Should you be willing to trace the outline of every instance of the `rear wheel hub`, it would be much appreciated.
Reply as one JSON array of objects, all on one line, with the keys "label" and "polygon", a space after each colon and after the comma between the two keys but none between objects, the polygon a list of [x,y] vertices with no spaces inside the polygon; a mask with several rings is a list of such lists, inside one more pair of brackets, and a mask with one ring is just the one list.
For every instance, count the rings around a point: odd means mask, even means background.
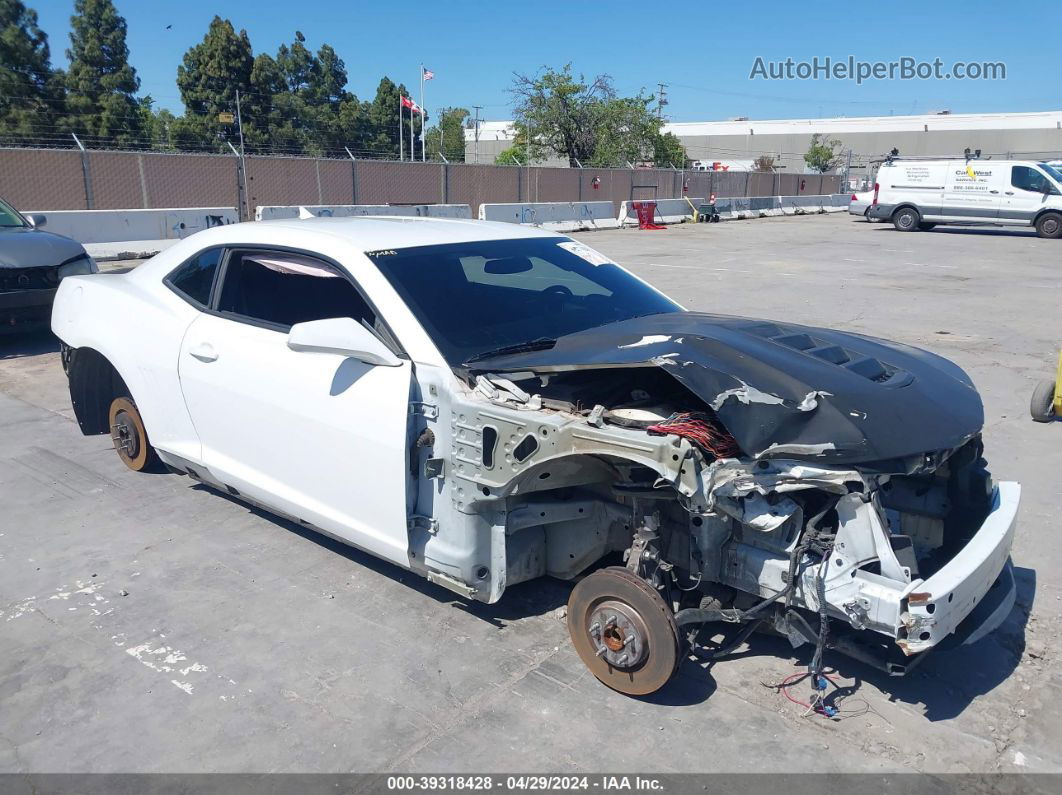
[{"label": "rear wheel hub", "polygon": [[121,410],[116,413],[114,424],[112,426],[112,437],[116,450],[131,459],[137,458],[139,452],[140,442],[136,427],[126,410]]}]

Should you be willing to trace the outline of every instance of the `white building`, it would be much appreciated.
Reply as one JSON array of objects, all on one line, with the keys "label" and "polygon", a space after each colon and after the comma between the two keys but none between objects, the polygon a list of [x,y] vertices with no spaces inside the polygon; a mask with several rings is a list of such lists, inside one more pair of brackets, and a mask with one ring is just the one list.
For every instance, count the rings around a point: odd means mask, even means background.
[{"label": "white building", "polygon": [[[1056,159],[1062,155],[1062,114],[1062,110],[1024,113],[954,114],[946,112],[922,115],[773,120],[738,120],[670,123],[663,128],[681,138],[690,161],[739,165],[766,154],[775,158],[776,167],[803,173],[806,168],[803,158],[815,133],[839,141],[847,164],[847,151],[852,151],[852,176],[858,179],[870,159],[879,158],[896,147],[903,155],[960,156],[966,148],[981,149],[984,156]],[[496,155],[512,144],[511,121],[492,121],[479,124],[479,163],[493,163]],[[466,130],[466,162],[474,162],[475,130]]]}]

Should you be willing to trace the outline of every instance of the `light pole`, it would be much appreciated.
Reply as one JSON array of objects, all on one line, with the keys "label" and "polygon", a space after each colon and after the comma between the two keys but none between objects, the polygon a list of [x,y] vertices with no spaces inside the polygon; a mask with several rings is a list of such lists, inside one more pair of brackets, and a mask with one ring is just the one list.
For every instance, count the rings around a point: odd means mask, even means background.
[{"label": "light pole", "polygon": [[472,106],[475,110],[474,131],[474,162],[478,165],[479,153],[478,145],[479,141],[479,112],[482,108],[482,106]]}]

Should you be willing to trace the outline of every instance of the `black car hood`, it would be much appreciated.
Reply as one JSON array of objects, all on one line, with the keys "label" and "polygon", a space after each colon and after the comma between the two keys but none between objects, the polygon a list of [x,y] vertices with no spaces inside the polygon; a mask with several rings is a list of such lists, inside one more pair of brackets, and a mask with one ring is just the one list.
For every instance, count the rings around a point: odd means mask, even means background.
[{"label": "black car hood", "polygon": [[920,349],[852,333],[736,317],[690,312],[676,312],[640,317],[560,337],[553,348],[477,361],[472,367],[479,372],[531,370],[542,372],[588,367],[661,366],[710,406],[746,454],[753,456],[807,459],[820,463],[877,464],[953,450],[979,433],[983,424],[983,404],[968,375],[952,362]]},{"label": "black car hood", "polygon": [[0,268],[26,268],[52,266],[57,266],[86,253],[81,243],[63,236],[31,228],[6,228],[0,228]]}]

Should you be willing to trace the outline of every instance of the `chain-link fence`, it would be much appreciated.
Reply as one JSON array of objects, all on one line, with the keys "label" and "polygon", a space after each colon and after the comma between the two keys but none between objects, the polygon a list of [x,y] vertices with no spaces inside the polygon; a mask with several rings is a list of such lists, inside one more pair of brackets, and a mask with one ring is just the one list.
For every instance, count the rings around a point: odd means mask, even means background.
[{"label": "chain-link fence", "polygon": [[0,196],[24,210],[146,209],[236,206],[244,218],[251,218],[259,205],[408,204],[469,204],[476,214],[481,203],[529,202],[612,201],[618,210],[621,201],[696,196],[738,197],[835,193],[842,189],[839,176],[744,172],[702,172],[674,169],[562,168],[405,162],[397,161],[172,153],[0,148]]}]

